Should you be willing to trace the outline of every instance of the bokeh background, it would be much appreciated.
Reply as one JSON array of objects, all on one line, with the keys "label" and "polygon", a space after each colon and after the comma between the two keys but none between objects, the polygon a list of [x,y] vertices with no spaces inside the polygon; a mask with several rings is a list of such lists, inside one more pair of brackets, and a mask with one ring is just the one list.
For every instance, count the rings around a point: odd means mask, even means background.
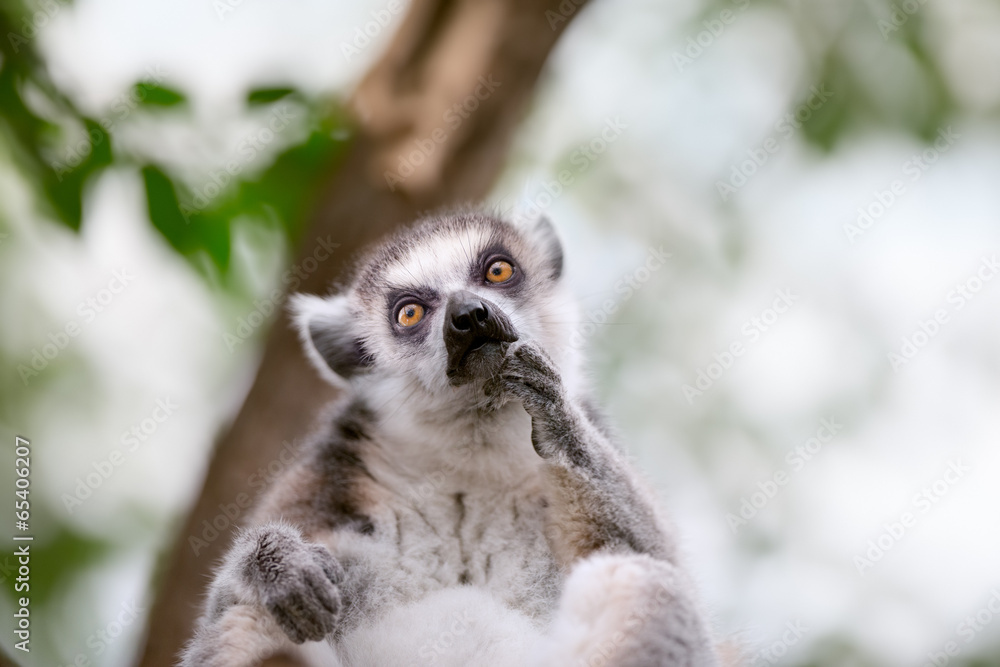
[{"label": "bokeh background", "polygon": [[[581,10],[556,46],[489,201],[505,213],[546,211],[567,245],[568,276],[582,301],[578,343],[587,345],[598,392],[675,517],[718,636],[739,643],[751,665],[1000,665],[1000,4],[992,0],[670,0],[597,0]],[[135,660],[161,561],[202,482],[212,445],[243,403],[266,339],[267,324],[237,331],[281,281],[322,174],[353,139],[341,106],[391,39],[399,14],[356,52],[344,48],[385,2],[52,0],[3,3],[0,117],[0,426],[4,503],[12,502],[14,434],[32,440],[33,652],[14,656],[24,665],[130,665]],[[1,618],[13,611],[11,548],[3,538]],[[117,449],[127,454],[88,496],[76,488]],[[184,224],[178,202],[201,201],[197,226]],[[642,270],[652,250],[670,254],[662,269]],[[50,342],[60,349],[38,369],[31,361]],[[236,159],[240,175],[221,184],[218,171]],[[6,620],[0,646],[15,655]]]}]

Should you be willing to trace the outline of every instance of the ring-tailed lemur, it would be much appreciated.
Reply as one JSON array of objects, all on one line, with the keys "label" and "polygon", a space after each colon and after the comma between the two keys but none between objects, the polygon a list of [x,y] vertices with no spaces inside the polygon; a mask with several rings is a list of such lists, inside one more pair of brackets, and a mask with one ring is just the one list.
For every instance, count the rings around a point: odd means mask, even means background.
[{"label": "ring-tailed lemur", "polygon": [[483,213],[465,212],[432,218],[394,236],[361,258],[350,284],[334,297],[296,296],[293,305],[304,346],[319,371],[349,394],[293,468],[275,483],[219,567],[197,635],[184,654],[184,666],[249,666],[274,653],[295,653],[314,664],[373,667],[522,665],[643,667],[717,665],[717,660],[685,576],[678,568],[672,536],[647,489],[630,468],[583,392],[576,351],[568,342],[574,314],[562,274],[562,248],[548,220],[514,224]]}]

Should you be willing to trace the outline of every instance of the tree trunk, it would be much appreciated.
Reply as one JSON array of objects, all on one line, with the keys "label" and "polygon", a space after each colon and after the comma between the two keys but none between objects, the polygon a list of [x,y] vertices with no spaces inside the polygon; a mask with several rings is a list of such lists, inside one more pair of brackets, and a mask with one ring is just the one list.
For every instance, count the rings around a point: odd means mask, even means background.
[{"label": "tree trunk", "polygon": [[[298,251],[298,261],[311,257],[321,242],[340,246],[299,285],[299,291],[321,293],[337,278],[355,251],[426,210],[482,199],[498,176],[512,133],[523,113],[543,65],[557,38],[585,0],[413,0],[409,12],[385,55],[361,83],[349,105],[359,127],[347,156],[331,175],[330,184]],[[333,389],[321,381],[304,357],[284,311],[274,323],[255,382],[228,433],[216,445],[202,490],[174,543],[149,620],[141,666],[156,667],[173,666],[196,621],[210,572],[229,544],[233,526],[224,527],[213,540],[204,523],[225,525],[227,515],[255,500],[259,486],[252,476],[260,470],[283,468],[299,440],[307,435],[322,407],[336,396]]]}]

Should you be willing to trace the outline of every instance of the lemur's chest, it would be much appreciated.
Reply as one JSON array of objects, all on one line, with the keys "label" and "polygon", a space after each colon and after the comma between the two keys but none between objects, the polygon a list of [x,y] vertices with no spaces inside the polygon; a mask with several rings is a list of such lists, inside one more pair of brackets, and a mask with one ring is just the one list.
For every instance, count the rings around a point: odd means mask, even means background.
[{"label": "lemur's chest", "polygon": [[400,591],[404,597],[419,596],[431,591],[456,586],[470,586],[488,590],[508,605],[531,616],[545,615],[549,607],[549,597],[555,598],[556,570],[545,535],[545,501],[540,491],[530,484],[515,489],[493,488],[471,488],[432,493],[429,497],[407,498],[405,502],[386,508],[393,516],[386,535],[395,548],[393,570],[403,576],[409,584]]},{"label": "lemur's chest", "polygon": [[393,508],[395,522],[394,531],[401,567],[416,577],[424,577],[444,585],[470,585],[511,592],[526,586],[536,586],[547,570],[551,558],[545,536],[545,500],[537,489],[510,489],[471,488],[420,500],[404,506]]},{"label": "lemur's chest", "polygon": [[531,420],[518,405],[487,420],[419,428],[405,418],[385,421],[360,456],[367,474],[356,485],[356,501],[360,511],[371,519],[375,530],[340,543],[334,553],[349,554],[370,591],[377,591],[368,609],[380,609],[413,603],[444,589],[468,588],[484,592],[510,609],[536,620],[548,617],[559,595],[560,576],[546,536],[548,506],[541,460],[531,445]]},{"label": "lemur's chest", "polygon": [[545,534],[547,505],[539,476],[530,472],[521,477],[474,481],[457,472],[446,476],[427,475],[415,483],[396,481],[391,488],[382,487],[370,509],[376,529],[355,557],[363,560],[369,576],[378,582],[374,587],[381,591],[382,602],[394,605],[410,603],[442,589],[468,586],[485,591],[509,608],[540,620],[549,614],[558,595],[559,575]]}]

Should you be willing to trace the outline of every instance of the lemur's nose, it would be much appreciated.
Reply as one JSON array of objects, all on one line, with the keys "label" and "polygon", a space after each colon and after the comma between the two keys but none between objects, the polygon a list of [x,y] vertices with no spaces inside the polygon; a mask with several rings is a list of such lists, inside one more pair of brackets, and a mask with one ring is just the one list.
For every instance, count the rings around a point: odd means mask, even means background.
[{"label": "lemur's nose", "polygon": [[475,295],[465,292],[450,300],[446,312],[454,328],[460,331],[467,332],[484,328],[490,315],[489,308]]},{"label": "lemur's nose", "polygon": [[[443,336],[448,359],[447,375],[455,382],[469,377],[490,375],[502,358],[507,344],[516,341],[518,337],[509,318],[496,304],[465,290],[450,294],[445,311]],[[469,358],[476,355],[489,357],[492,361],[482,358],[469,365]]]}]

